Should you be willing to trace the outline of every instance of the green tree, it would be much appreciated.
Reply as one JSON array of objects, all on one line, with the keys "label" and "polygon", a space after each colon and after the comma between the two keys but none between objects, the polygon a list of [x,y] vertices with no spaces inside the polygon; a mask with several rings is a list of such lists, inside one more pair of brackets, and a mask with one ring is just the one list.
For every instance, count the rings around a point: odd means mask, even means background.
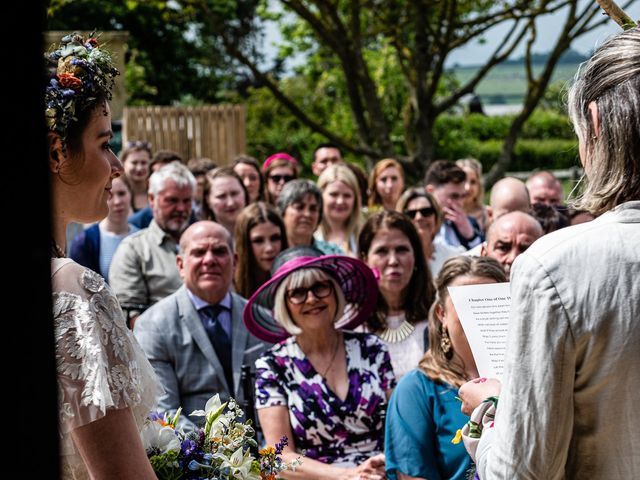
[{"label": "green tree", "polygon": [[[500,158],[489,174],[490,182],[499,177],[509,165],[517,139],[525,122],[539,102],[561,55],[574,39],[605,21],[597,16],[599,8],[595,2],[583,0],[520,0],[504,1],[482,0],[336,0],[282,0],[278,2],[264,0],[262,17],[278,21],[284,37],[281,59],[300,52],[306,55],[305,67],[297,72],[317,79],[332,71],[340,71],[343,90],[333,89],[336,100],[349,106],[355,134],[353,138],[327,126],[326,118],[316,116],[293,98],[274,73],[253,59],[255,52],[245,49],[242,44],[228,34],[233,28],[214,28],[228,54],[247,67],[260,85],[264,85],[304,125],[347,150],[372,160],[392,155],[402,160],[408,173],[416,178],[434,157],[434,124],[438,116],[450,110],[464,95],[469,94],[492,68],[509,57],[521,42],[526,41],[527,53],[524,61],[528,76],[528,87],[522,112],[515,117],[504,143]],[[482,41],[491,29],[500,24],[508,25],[509,30],[500,41],[491,56],[470,80],[460,85],[453,84],[447,89],[446,60],[452,52],[473,41]],[[544,16],[562,11],[565,16],[565,23],[540,74],[534,75],[531,66],[532,49],[537,36],[536,22]],[[226,25],[213,9],[211,0],[186,0],[178,3],[195,7],[210,25]],[[383,80],[390,72],[398,72],[405,90],[397,95],[389,93]]]},{"label": "green tree", "polygon": [[[488,174],[490,184],[508,168],[523,126],[540,101],[561,55],[574,39],[606,20],[598,17],[599,6],[591,0],[291,0],[192,0],[150,1],[116,0],[108,5],[96,0],[52,0],[51,17],[73,26],[72,20],[103,28],[127,29],[132,32],[132,46],[140,52],[132,84],[138,85],[134,99],[168,104],[186,96],[189,102],[236,98],[228,92],[236,89],[241,98],[265,98],[256,88],[265,88],[297,121],[288,123],[289,138],[327,139],[369,162],[391,155],[402,160],[409,175],[417,179],[435,155],[434,125],[439,116],[452,110],[463,96],[471,93],[491,69],[508,58],[522,41],[526,42],[525,64],[528,86],[522,112],[514,117],[505,138],[499,159]],[[447,72],[445,64],[451,53],[471,42],[482,41],[500,23],[509,26],[490,57],[472,78],[458,84]],[[533,48],[537,35],[536,23],[546,15],[562,11],[566,21],[547,60],[538,74],[533,73]],[[267,21],[277,21],[283,37],[279,55],[271,65],[265,61],[264,29]],[[283,75],[283,63],[294,54],[304,56],[304,64],[295,69],[295,79]],[[278,119],[266,116],[265,125]],[[63,17],[55,9],[66,9]]]},{"label": "green tree", "polygon": [[[128,31],[130,35],[127,63],[126,78],[130,104],[137,105],[145,104],[166,105],[180,102],[186,94],[208,103],[220,102],[225,89],[234,87],[235,73],[230,66],[226,55],[213,36],[197,36],[191,29],[191,12],[173,6],[171,2],[156,0],[137,1],[127,0],[112,0],[107,2],[96,0],[50,0],[48,11],[48,28],[52,30],[113,30]],[[233,15],[234,11],[227,11],[227,15]]]}]

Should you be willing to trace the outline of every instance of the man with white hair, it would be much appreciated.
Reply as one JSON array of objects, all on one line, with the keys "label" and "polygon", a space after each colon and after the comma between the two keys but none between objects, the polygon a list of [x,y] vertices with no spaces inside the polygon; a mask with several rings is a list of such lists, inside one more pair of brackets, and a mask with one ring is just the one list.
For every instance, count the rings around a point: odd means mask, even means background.
[{"label": "man with white hair", "polygon": [[148,228],[141,230],[123,240],[114,254],[109,273],[110,283],[124,309],[128,311],[131,322],[148,307],[177,290],[182,284],[176,263],[176,257],[180,235],[188,227],[196,181],[190,171],[182,164],[175,162],[167,165],[150,176],[149,183],[149,199],[154,217]]},{"label": "man with white hair", "polygon": [[544,234],[542,228],[536,219],[529,214],[518,211],[514,211],[503,215],[494,222],[488,229],[486,245],[482,245],[481,256],[486,256],[491,257],[499,261],[502,265],[508,277],[509,276],[512,264],[517,257],[525,251],[539,238]]}]

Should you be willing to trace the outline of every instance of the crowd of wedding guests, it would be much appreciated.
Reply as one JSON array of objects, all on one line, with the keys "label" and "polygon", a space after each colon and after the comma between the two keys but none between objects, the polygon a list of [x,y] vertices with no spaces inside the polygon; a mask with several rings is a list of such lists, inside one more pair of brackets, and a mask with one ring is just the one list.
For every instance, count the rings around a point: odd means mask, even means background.
[{"label": "crowd of wedding guests", "polygon": [[[105,276],[128,315],[128,322],[165,388],[158,407],[166,411],[201,409],[212,393],[245,401],[240,372],[243,365],[256,366],[255,400],[264,440],[274,443],[285,434],[291,439],[286,457],[304,452],[307,460],[291,478],[339,478],[360,475],[364,478],[463,478],[472,463],[463,446],[449,443],[466,419],[455,396],[458,387],[478,376],[475,362],[447,292],[449,286],[508,281],[513,261],[541,236],[571,223],[568,209],[562,205],[562,184],[548,171],[534,172],[525,183],[511,176],[496,183],[485,206],[481,165],[475,158],[431,163],[423,183],[407,187],[402,163],[389,157],[374,164],[368,181],[360,166],[345,161],[339,148],[331,144],[318,145],[310,161],[315,180],[300,178],[301,162],[283,151],[261,161],[243,154],[222,167],[203,157],[185,162],[177,152],[160,151],[154,156],[148,141],[128,141],[120,154],[125,173],[113,181],[108,217],[78,233],[71,245],[71,258]],[[258,305],[271,321],[266,327],[243,313]],[[376,278],[358,290],[352,273],[360,268]],[[333,325],[344,318],[347,302],[356,321],[347,322],[349,331]],[[182,421],[187,426],[199,421],[184,415]],[[368,305],[368,311],[356,311],[353,305]],[[302,258],[302,267],[286,268]]]},{"label": "crowd of wedding guests", "polygon": [[[314,179],[302,178],[303,162],[282,151],[261,160],[242,154],[222,167],[205,158],[186,161],[176,152],[159,151],[154,155],[147,141],[128,141],[120,154],[125,173],[113,181],[107,217],[76,235],[69,250],[72,259],[104,275],[127,314],[127,322],[164,388],[157,405],[164,412],[201,410],[210,395],[255,401],[262,439],[272,445],[286,434],[285,461],[304,455],[304,462],[294,471],[283,472],[283,478],[326,479],[465,479],[476,462],[481,478],[508,478],[516,460],[528,464],[530,478],[558,478],[578,472],[599,477],[610,463],[601,454],[589,465],[589,449],[612,450],[589,440],[589,428],[597,439],[607,438],[610,414],[599,417],[590,397],[609,404],[614,412],[630,371],[592,361],[590,352],[607,350],[609,357],[622,355],[594,337],[611,327],[616,338],[628,335],[628,347],[638,347],[630,322],[638,307],[619,307],[605,296],[615,297],[615,271],[623,275],[619,296],[638,296],[637,231],[638,190],[616,197],[604,180],[589,209],[573,210],[564,205],[562,183],[549,171],[535,171],[525,182],[511,177],[500,179],[485,196],[481,163],[472,158],[431,162],[422,181],[410,186],[401,162],[389,157],[374,163],[369,176],[332,144],[319,144],[308,160]],[[497,381],[482,379],[447,288],[512,281],[513,310],[528,321],[519,322],[510,340],[504,392]],[[588,174],[614,182],[616,173],[594,163],[606,155],[597,142],[611,133],[605,116],[598,117],[597,108],[612,108],[612,119],[618,114],[606,91],[580,98],[572,92],[572,114],[581,142],[581,157]],[[580,283],[580,266],[612,247],[593,240],[608,227],[612,243],[626,244],[625,252],[635,254],[635,262],[619,254],[610,265],[603,266],[597,289]],[[550,447],[538,438],[534,419],[522,421],[524,403],[550,421],[559,408],[566,428],[555,436],[546,424]],[[587,298],[603,318],[622,319],[627,323],[614,327],[588,321]],[[254,390],[243,389],[242,366],[251,365],[255,376]],[[624,98],[638,100],[638,77],[619,74],[637,89]],[[625,209],[587,224],[625,199]],[[621,158],[637,185],[638,165]],[[200,418],[182,414],[185,428],[198,424]],[[541,405],[540,387],[549,393],[549,405]],[[463,444],[451,441],[465,424]],[[626,139],[639,148],[637,128]],[[631,422],[632,414],[624,400],[621,414]],[[504,413],[493,422],[498,396]],[[639,48],[637,31],[628,41]],[[531,247],[525,261],[513,262]],[[619,388],[606,378],[617,375]],[[528,443],[542,451],[530,453]],[[565,229],[583,222],[581,229]]]}]

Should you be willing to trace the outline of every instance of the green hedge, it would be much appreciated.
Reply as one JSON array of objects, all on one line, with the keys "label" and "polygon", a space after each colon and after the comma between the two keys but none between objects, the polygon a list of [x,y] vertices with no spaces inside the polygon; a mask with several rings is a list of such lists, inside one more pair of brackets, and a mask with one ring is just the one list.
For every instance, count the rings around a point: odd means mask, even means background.
[{"label": "green hedge", "polygon": [[[561,139],[538,140],[522,139],[517,142],[514,153],[514,157],[509,167],[510,171],[528,171],[536,168],[553,169],[564,169],[579,165],[577,141]],[[465,155],[456,157],[472,156],[478,159],[483,165],[483,170],[487,172],[498,159],[502,146],[502,140],[489,140],[484,142],[472,142],[472,149]]]},{"label": "green hedge", "polygon": [[[442,115],[436,122],[434,136],[436,141],[435,158],[453,160],[466,157],[479,158],[486,172],[496,161],[514,116],[504,116],[488,117],[476,114],[465,116]],[[577,140],[568,119],[565,115],[550,111],[540,111],[533,114],[525,124],[514,152],[514,158],[508,170],[525,171],[537,168],[558,169],[568,168],[578,164]]]},{"label": "green hedge", "polygon": [[[510,115],[489,117],[478,114],[473,114],[464,116],[442,115],[436,120],[434,132],[436,138],[448,137],[453,131],[465,138],[471,138],[479,140],[502,139],[507,135],[514,116]],[[572,127],[567,116],[551,111],[536,111],[525,123],[520,138],[542,139],[559,138],[570,140],[575,137]]]}]

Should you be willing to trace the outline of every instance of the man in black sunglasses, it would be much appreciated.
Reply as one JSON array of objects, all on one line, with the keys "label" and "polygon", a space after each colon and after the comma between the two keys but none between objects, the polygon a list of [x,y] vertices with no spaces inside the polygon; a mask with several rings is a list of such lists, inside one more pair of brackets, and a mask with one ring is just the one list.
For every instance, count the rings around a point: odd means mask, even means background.
[{"label": "man in black sunglasses", "polygon": [[484,237],[476,220],[466,214],[463,204],[466,193],[464,187],[466,174],[460,167],[449,161],[440,160],[432,163],[426,173],[425,178],[426,190],[433,194],[442,208],[444,221],[440,230],[436,237],[441,239],[445,243],[452,246],[462,246],[468,250],[478,245],[484,241]]}]

